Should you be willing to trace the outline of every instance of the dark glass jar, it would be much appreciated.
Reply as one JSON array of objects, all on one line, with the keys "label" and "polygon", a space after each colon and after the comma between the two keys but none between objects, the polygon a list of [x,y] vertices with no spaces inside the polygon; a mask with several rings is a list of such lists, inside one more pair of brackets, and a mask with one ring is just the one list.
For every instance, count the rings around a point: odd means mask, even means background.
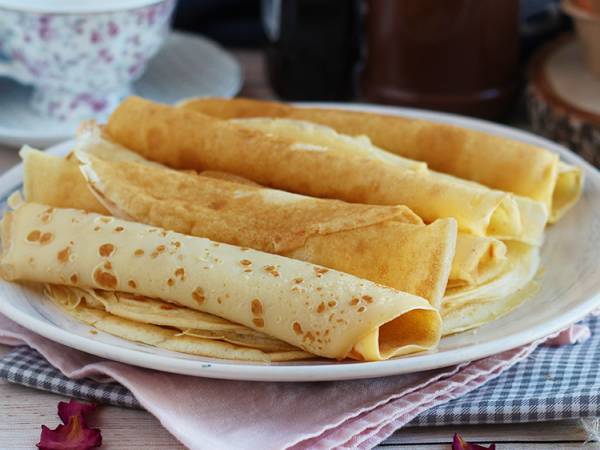
[{"label": "dark glass jar", "polygon": [[268,41],[266,56],[268,76],[272,87],[279,96],[287,100],[347,100],[353,98],[356,81],[356,66],[359,55],[360,2],[356,0],[263,0],[262,5],[263,23]]},{"label": "dark glass jar", "polygon": [[510,107],[517,85],[519,30],[519,0],[369,0],[367,4],[367,56],[362,85],[364,95],[369,101],[447,111],[489,118],[499,117]]}]

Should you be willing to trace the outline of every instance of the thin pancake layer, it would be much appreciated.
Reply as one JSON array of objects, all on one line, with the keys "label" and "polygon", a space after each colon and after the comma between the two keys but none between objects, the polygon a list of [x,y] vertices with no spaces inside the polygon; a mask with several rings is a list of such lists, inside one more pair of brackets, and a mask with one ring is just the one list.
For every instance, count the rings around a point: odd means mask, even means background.
[{"label": "thin pancake layer", "polygon": [[442,302],[443,334],[445,335],[474,328],[496,319],[508,313],[537,292],[537,284],[533,281],[539,267],[539,248],[516,242],[507,242],[507,263],[504,269],[497,275],[481,285],[474,287],[457,287],[448,290]]},{"label": "thin pancake layer", "polygon": [[447,288],[453,288],[463,286],[476,286],[481,284],[494,277],[502,271],[506,263],[506,247],[505,243],[499,240],[491,238],[483,238],[467,234],[460,233],[457,239],[456,251]]},{"label": "thin pancake layer", "polygon": [[39,282],[118,291],[156,298],[222,317],[277,338],[316,355],[341,359],[351,354],[358,358],[355,346],[364,347],[363,338],[376,334],[377,338],[359,354],[368,359],[381,359],[430,348],[438,343],[441,324],[438,312],[424,299],[345,274],[301,261],[224,244],[140,224],[76,210],[50,208],[44,205],[28,203],[5,215],[2,225],[3,254],[0,263],[0,272],[6,280]]},{"label": "thin pancake layer", "polygon": [[245,347],[256,348],[265,352],[284,351],[295,351],[299,350],[289,344],[260,332],[209,314],[156,299],[120,292],[78,288],[70,286],[47,285],[47,290],[54,291],[67,291],[70,307],[75,308],[83,302],[89,307],[102,310],[113,315],[138,322],[179,329],[183,334],[225,341]]},{"label": "thin pancake layer", "polygon": [[79,320],[108,333],[130,340],[173,351],[217,358],[261,362],[287,361],[311,358],[312,355],[290,346],[282,349],[255,348],[251,346],[228,342],[224,339],[205,338],[186,334],[171,327],[165,327],[126,318],[106,312],[101,308],[91,306],[94,302],[93,296],[87,291],[76,288],[56,285],[47,285],[45,292],[47,297],[60,307],[68,314]]},{"label": "thin pancake layer", "polygon": [[579,199],[582,194],[584,181],[583,171],[578,167],[572,166],[559,160],[558,169],[558,173],[557,180],[552,199],[552,209],[549,222],[554,223],[560,219]]},{"label": "thin pancake layer", "polygon": [[245,99],[199,98],[182,102],[181,107],[224,119],[260,117],[280,117],[304,120],[329,126],[341,133],[368,136],[375,145],[403,157],[426,162],[431,169],[479,182],[492,188],[515,193],[544,203],[551,212],[550,221],[555,222],[575,203],[581,194],[583,183],[582,169],[558,162],[558,156],[540,147],[469,129],[421,120],[364,112],[331,109],[299,108],[279,103]]},{"label": "thin pancake layer", "polygon": [[434,179],[427,174],[391,165],[385,162],[362,156],[341,155],[336,152],[277,137],[205,115],[152,102],[131,96],[112,113],[106,129],[112,139],[150,159],[179,169],[214,170],[230,172],[268,186],[318,197],[336,198],[350,202],[389,205],[405,204],[428,223],[440,218],[455,217],[461,230],[482,236],[499,236],[520,239],[524,229],[517,204],[511,195],[481,187],[475,190],[472,186],[446,179]]},{"label": "thin pancake layer", "polygon": [[85,187],[77,164],[69,164],[64,159],[24,146],[20,152],[24,167],[23,192],[26,199],[34,199],[33,201],[58,207],[82,209],[103,214],[108,214],[107,210],[98,202],[90,190]]}]

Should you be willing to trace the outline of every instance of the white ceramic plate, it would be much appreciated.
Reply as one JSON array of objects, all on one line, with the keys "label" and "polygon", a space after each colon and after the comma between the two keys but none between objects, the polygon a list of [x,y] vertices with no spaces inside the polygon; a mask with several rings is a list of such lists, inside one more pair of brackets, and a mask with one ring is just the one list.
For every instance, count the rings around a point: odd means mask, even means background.
[{"label": "white ceramic plate", "polygon": [[[200,96],[216,96],[229,97],[234,95],[241,89],[243,78],[241,67],[233,57],[214,42],[201,36],[172,31],[160,51],[150,62],[144,74],[133,86],[133,93],[162,103],[174,103],[187,97]],[[0,144],[18,147],[26,143],[34,147],[43,148],[71,138],[80,122],[62,122],[38,116],[29,106],[29,99],[32,89],[7,78],[0,77]]]},{"label": "white ceramic plate", "polygon": [[[381,362],[301,362],[264,364],[236,362],[191,356],[163,350],[117,338],[101,332],[95,335],[90,334],[90,327],[67,317],[37,293],[15,284],[0,281],[0,311],[23,326],[50,339],[74,348],[103,357],[136,365],[170,372],[216,378],[244,380],[293,381],[337,380],[375,377],[420,371],[447,366],[483,357],[522,345],[552,333],[582,318],[600,303],[600,173],[584,161],[561,146],[528,133],[478,120],[443,114],[407,109],[355,104],[354,109],[409,116],[450,123],[497,134],[538,145],[560,154],[565,161],[583,167],[587,178],[585,190],[581,200],[559,223],[549,229],[542,253],[544,274],[542,288],[538,295],[510,314],[473,332],[467,332],[442,339],[438,350]],[[22,179],[22,166],[17,166],[0,178],[0,198],[5,199],[8,194],[20,186]],[[62,154],[70,147],[67,143],[49,150],[53,153]]]}]

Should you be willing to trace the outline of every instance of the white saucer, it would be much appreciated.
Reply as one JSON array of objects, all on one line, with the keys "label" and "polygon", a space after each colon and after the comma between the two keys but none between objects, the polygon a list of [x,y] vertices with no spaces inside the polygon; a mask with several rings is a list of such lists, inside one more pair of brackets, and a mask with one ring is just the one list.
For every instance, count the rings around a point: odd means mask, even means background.
[{"label": "white saucer", "polygon": [[[209,39],[196,35],[172,32],[158,54],[149,64],[146,72],[134,85],[134,93],[159,102],[173,103],[190,96],[214,96],[231,97],[240,90],[243,78],[241,67],[231,55]],[[29,108],[30,87],[23,86],[8,78],[0,77],[0,144],[17,147],[26,144],[41,148],[72,138],[79,123],[60,122],[38,116]]]}]

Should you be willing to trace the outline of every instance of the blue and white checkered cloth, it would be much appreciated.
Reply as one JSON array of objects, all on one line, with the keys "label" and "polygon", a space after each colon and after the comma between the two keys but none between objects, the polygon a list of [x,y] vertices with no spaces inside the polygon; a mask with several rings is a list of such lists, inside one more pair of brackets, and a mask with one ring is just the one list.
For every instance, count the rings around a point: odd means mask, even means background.
[{"label": "blue and white checkered cloth", "polygon": [[600,317],[590,317],[581,323],[588,325],[593,336],[584,343],[559,347],[540,346],[527,358],[479,388],[459,398],[424,412],[415,418],[411,424],[417,426],[461,424],[483,424],[529,422],[600,416]]},{"label": "blue and white checkered cloth", "polygon": [[[464,396],[424,412],[414,419],[410,426],[526,422],[600,416],[600,317],[590,317],[584,322],[592,330],[592,337],[584,343],[561,347],[539,347],[526,359],[518,363],[495,379]],[[116,383],[99,383],[89,379],[72,380],[65,377],[34,350],[24,346],[15,349],[0,360],[0,378],[23,385],[68,396],[124,407],[140,408],[139,403],[127,389]]]}]

